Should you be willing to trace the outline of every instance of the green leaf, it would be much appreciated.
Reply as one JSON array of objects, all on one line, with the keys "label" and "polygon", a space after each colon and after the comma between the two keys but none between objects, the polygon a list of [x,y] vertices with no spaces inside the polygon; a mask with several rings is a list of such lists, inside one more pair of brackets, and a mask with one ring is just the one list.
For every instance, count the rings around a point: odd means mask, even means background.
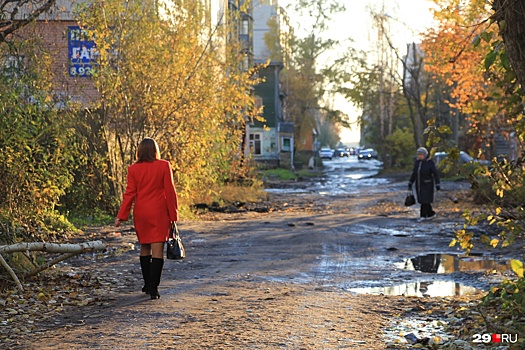
[{"label": "green leaf", "polygon": [[492,38],[493,32],[487,32],[485,31],[480,34],[482,35],[480,35],[483,40],[488,43],[489,42],[490,42]]},{"label": "green leaf", "polygon": [[505,20],[501,20],[500,22],[499,20],[499,25],[500,33],[503,33],[505,31],[507,24]]},{"label": "green leaf", "polygon": [[524,277],[524,269],[523,262],[520,262],[522,261],[512,259],[510,263],[512,271],[519,277],[522,278]]},{"label": "green leaf", "polygon": [[501,65],[506,71],[510,70],[510,64],[506,52],[502,52],[500,55]]},{"label": "green leaf", "polygon": [[494,63],[498,53],[493,50],[486,56],[484,64],[486,69],[488,70],[493,64]]},{"label": "green leaf", "polygon": [[443,125],[438,128],[438,132],[442,134],[452,134],[451,128],[447,125]]}]

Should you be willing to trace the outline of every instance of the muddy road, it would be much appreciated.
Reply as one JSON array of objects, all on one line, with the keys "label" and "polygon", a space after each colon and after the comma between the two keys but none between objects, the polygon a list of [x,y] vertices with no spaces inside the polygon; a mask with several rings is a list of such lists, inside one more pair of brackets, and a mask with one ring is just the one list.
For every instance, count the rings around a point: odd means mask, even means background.
[{"label": "muddy road", "polygon": [[[86,256],[57,267],[69,273],[106,276],[106,287],[94,292],[97,301],[82,307],[66,306],[51,320],[36,320],[30,335],[15,332],[3,341],[9,348],[28,349],[321,349],[380,349],[409,347],[401,333],[422,332],[419,328],[390,331],[395,324],[406,318],[406,310],[417,310],[421,301],[439,304],[442,297],[473,299],[508,272],[508,257],[519,258],[510,250],[494,256],[490,251],[477,250],[472,257],[463,257],[457,249],[448,246],[468,197],[468,183],[445,182],[436,202],[437,219],[417,223],[418,207],[403,207],[407,177],[378,177],[381,164],[375,161],[360,162],[351,157],[326,161],[326,173],[323,178],[289,183],[269,181],[268,202],[257,205],[264,210],[205,214],[202,221],[184,222],[179,225],[188,256],[183,262],[166,260],[160,290],[161,300],[152,301],[140,292],[141,284],[137,250],[129,250],[111,257]],[[103,238],[110,247],[134,247],[135,237],[131,226],[117,232],[109,227],[92,231],[91,236]],[[459,203],[451,202],[450,197],[458,197]]]}]

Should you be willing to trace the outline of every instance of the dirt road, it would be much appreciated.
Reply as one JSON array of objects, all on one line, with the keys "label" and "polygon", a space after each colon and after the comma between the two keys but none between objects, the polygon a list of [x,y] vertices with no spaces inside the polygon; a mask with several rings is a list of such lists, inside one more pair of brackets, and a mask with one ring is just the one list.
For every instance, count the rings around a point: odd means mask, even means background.
[{"label": "dirt road", "polygon": [[[323,190],[311,191],[312,184],[289,184],[269,193],[268,213],[250,211],[232,214],[207,214],[202,221],[182,222],[180,228],[188,256],[185,261],[166,261],[160,289],[161,299],[153,301],[140,292],[141,282],[137,251],[124,249],[121,253],[109,256],[86,256],[59,267],[56,272],[68,278],[87,276],[98,281],[98,289],[91,290],[91,301],[82,306],[64,305],[50,318],[36,319],[29,331],[14,331],[1,341],[10,349],[343,349],[372,349],[401,348],[407,344],[384,335],[387,329],[410,313],[425,309],[423,303],[439,299],[409,297],[429,293],[433,289],[453,298],[478,291],[489,284],[480,269],[473,271],[454,270],[439,274],[405,266],[415,257],[442,254],[457,255],[457,250],[448,246],[464,203],[453,204],[444,193],[437,204],[441,215],[432,221],[416,223],[417,209],[401,206],[407,181],[393,179],[372,181],[367,177],[370,184],[357,191],[343,191],[325,192],[332,184],[324,178],[315,185]],[[94,238],[103,238],[112,248],[133,247],[136,239],[130,226],[117,233],[110,227],[89,232]],[[372,287],[398,291],[387,295],[357,294],[358,289]],[[449,183],[447,191],[463,199],[465,184]],[[71,300],[71,293],[63,299]]]}]

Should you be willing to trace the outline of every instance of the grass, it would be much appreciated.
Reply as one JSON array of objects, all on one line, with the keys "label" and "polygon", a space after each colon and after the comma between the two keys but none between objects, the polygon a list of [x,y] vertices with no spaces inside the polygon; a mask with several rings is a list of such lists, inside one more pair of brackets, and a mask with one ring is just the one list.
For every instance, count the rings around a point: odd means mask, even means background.
[{"label": "grass", "polygon": [[89,226],[102,226],[109,225],[113,224],[115,220],[115,216],[112,216],[99,210],[95,210],[92,214],[88,216],[75,213],[67,213],[67,220],[77,228],[85,228]]},{"label": "grass", "polygon": [[307,169],[303,169],[296,172],[296,174],[300,177],[306,177],[304,178],[313,177],[319,177],[323,175],[323,172],[320,170],[313,170]]},{"label": "grass", "polygon": [[272,169],[260,171],[263,179],[283,180],[284,181],[297,180],[300,178],[318,177],[322,175],[322,171],[318,170],[317,171],[308,169],[304,169],[294,172],[288,169],[277,168],[279,169]]},{"label": "grass", "polygon": [[272,169],[264,170],[260,172],[262,176],[263,179],[268,179],[287,180],[297,180],[298,176],[293,172],[291,170],[278,168],[276,169]]}]

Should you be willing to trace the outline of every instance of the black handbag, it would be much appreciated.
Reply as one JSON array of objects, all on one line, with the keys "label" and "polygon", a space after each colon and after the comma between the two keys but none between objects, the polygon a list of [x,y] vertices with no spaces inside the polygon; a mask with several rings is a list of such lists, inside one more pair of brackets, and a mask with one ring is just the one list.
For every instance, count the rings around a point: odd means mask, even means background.
[{"label": "black handbag", "polygon": [[172,223],[171,229],[167,243],[167,248],[166,255],[167,259],[180,260],[185,258],[186,256],[184,247],[182,243],[176,223]]},{"label": "black handbag", "polygon": [[411,206],[415,204],[416,202],[415,197],[411,191],[409,191],[405,199],[405,206]]}]

